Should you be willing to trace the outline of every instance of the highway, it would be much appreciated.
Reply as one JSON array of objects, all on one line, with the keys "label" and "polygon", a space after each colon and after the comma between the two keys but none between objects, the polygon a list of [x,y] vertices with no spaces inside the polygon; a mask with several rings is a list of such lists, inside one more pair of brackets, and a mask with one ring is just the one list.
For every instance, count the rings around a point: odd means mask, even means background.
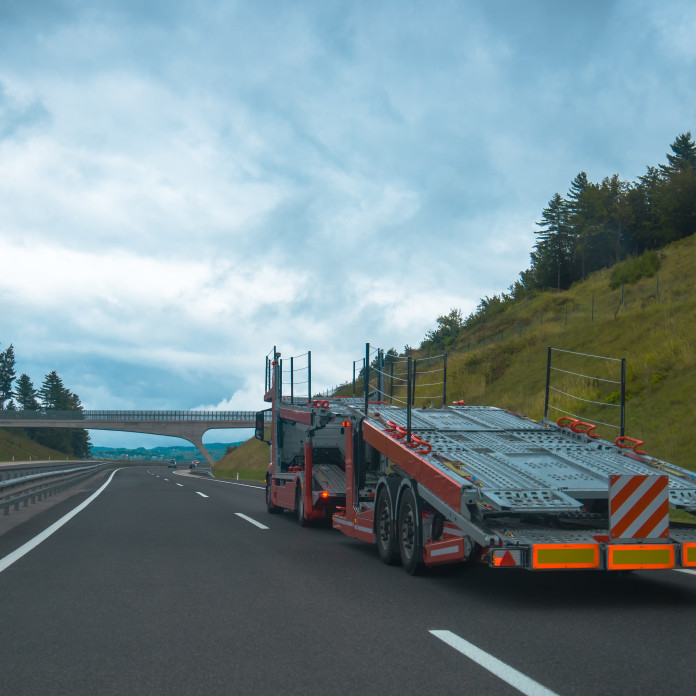
[{"label": "highway", "polygon": [[[598,572],[531,572],[483,567],[445,569],[415,578],[379,562],[375,547],[348,539],[330,528],[300,528],[292,515],[268,515],[261,485],[217,481],[159,468],[140,467],[116,471],[107,486],[105,477],[90,482],[78,493],[0,535],[0,676],[3,694],[360,694],[460,693],[549,696],[637,694],[691,694],[696,677],[696,574],[673,571],[638,571],[623,576]],[[47,538],[16,560],[18,549],[101,490],[97,496]]]}]

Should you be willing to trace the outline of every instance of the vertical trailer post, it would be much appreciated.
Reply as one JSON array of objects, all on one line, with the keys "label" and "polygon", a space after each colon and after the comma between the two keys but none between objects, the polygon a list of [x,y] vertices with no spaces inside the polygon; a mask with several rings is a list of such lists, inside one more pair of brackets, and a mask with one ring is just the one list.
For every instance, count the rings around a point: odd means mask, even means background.
[{"label": "vertical trailer post", "polygon": [[282,402],[283,393],[282,395],[283,389],[283,362],[282,358],[278,361],[279,363],[279,368],[280,382],[279,395]]},{"label": "vertical trailer post", "polygon": [[412,364],[412,359],[409,355],[408,359],[407,374],[407,442],[411,443],[411,386]]},{"label": "vertical trailer post", "polygon": [[443,357],[443,402],[442,406],[445,407],[447,403],[447,353],[445,353]]},{"label": "vertical trailer post", "polygon": [[385,393],[384,366],[384,353],[383,349],[379,349],[378,354],[378,397],[377,401],[382,401]]},{"label": "vertical trailer post", "polygon": [[364,404],[365,416],[367,417],[368,413],[369,389],[369,354],[370,344],[366,343],[365,363],[364,368]]},{"label": "vertical trailer post", "polygon": [[291,404],[294,404],[294,359],[292,356],[290,359],[290,400]]},{"label": "vertical trailer post", "polygon": [[415,357],[412,361],[412,383],[413,381],[411,392],[411,401],[412,405],[415,405],[416,378],[417,360]]},{"label": "vertical trailer post", "polygon": [[622,437],[625,433],[625,393],[626,371],[626,359],[622,357],[621,362],[621,397],[620,420],[620,434]]},{"label": "vertical trailer post", "polygon": [[390,404],[393,405],[393,398],[394,376],[394,361],[393,358],[390,364]]},{"label": "vertical trailer post", "polygon": [[547,420],[549,415],[549,402],[550,384],[551,362],[551,354],[552,348],[548,346],[547,355],[546,382],[545,389],[544,420]]},{"label": "vertical trailer post", "polygon": [[311,351],[308,351],[308,404],[311,404],[312,391],[311,386]]},{"label": "vertical trailer post", "polygon": [[353,364],[353,396],[357,395],[356,394],[356,380],[355,365],[356,361],[354,359]]}]

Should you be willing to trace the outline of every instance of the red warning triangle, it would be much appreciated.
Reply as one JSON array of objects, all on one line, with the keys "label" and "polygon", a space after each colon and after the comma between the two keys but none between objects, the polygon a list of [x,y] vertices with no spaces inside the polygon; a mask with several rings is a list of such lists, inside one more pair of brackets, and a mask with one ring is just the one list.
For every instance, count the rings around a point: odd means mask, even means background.
[{"label": "red warning triangle", "polygon": [[506,551],[504,555],[500,564],[500,566],[516,566],[516,564],[510,552]]}]

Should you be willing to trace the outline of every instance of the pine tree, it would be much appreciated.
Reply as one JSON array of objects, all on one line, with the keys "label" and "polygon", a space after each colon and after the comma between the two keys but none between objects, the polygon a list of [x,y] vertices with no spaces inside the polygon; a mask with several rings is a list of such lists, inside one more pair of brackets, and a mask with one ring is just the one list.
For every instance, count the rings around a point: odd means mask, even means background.
[{"label": "pine tree", "polygon": [[691,169],[696,170],[696,144],[693,140],[690,131],[678,136],[670,146],[674,154],[667,153],[667,158],[670,165],[661,167],[666,174],[683,171],[687,169]]},{"label": "pine tree", "polygon": [[48,410],[68,410],[69,392],[64,386],[62,380],[55,371],[50,371],[46,376],[38,393],[43,407]]},{"label": "pine tree", "polygon": [[0,352],[0,409],[5,408],[5,402],[11,399],[13,394],[13,384],[15,377],[15,357],[12,343],[5,351]]},{"label": "pine tree", "polygon": [[536,263],[535,273],[542,287],[551,285],[551,278],[555,275],[555,283],[558,289],[569,286],[573,279],[570,272],[571,261],[573,254],[574,246],[570,227],[568,223],[568,208],[566,202],[557,192],[542,213],[541,222],[535,223],[543,229],[535,233],[540,238],[535,247],[536,255],[531,256]]},{"label": "pine tree", "polygon": [[22,374],[17,380],[14,395],[16,401],[21,410],[30,410],[32,411],[39,410],[40,406],[37,399],[38,393],[34,387],[32,382],[28,375]]}]

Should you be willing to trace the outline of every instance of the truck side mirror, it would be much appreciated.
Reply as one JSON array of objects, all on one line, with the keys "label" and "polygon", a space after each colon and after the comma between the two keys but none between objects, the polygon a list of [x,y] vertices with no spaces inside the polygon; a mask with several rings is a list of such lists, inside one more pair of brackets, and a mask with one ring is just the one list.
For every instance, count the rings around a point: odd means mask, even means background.
[{"label": "truck side mirror", "polygon": [[261,411],[256,413],[255,418],[255,438],[261,441],[264,441],[265,421],[265,411]]}]

